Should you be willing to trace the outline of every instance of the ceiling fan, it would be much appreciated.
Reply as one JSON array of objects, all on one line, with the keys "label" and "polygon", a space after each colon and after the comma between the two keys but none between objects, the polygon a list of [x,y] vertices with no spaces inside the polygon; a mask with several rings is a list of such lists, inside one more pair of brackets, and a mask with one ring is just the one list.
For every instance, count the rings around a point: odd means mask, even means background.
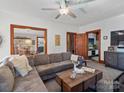
[{"label": "ceiling fan", "polygon": [[70,10],[73,9],[79,9],[84,13],[86,13],[85,9],[81,7],[86,3],[88,3],[93,1],[95,0],[57,0],[56,3],[59,4],[59,8],[43,8],[40,10],[49,11],[54,11],[55,10],[59,11],[59,14],[54,18],[57,19],[62,15],[68,15],[72,17],[72,18],[76,18],[77,16]]}]

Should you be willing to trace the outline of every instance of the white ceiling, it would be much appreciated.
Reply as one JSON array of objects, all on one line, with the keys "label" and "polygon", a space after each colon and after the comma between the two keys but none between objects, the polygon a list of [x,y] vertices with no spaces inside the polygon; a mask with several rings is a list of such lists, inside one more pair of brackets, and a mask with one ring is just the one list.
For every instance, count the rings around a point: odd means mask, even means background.
[{"label": "white ceiling", "polygon": [[54,18],[58,13],[58,11],[50,12],[46,11],[48,12],[41,11],[41,8],[47,8],[53,7],[51,8],[56,8],[60,7],[54,2],[57,0],[0,0],[0,10],[3,11],[9,11],[9,12],[21,14],[35,17],[43,19],[46,18],[46,20],[54,21],[59,22],[71,24],[76,25],[83,25],[87,24],[107,18],[118,15],[124,13],[124,0],[96,0],[87,4],[86,4],[81,7],[84,7],[87,12],[86,14],[83,13],[79,10],[72,10],[77,16],[76,20],[68,16],[63,16],[56,20]]}]

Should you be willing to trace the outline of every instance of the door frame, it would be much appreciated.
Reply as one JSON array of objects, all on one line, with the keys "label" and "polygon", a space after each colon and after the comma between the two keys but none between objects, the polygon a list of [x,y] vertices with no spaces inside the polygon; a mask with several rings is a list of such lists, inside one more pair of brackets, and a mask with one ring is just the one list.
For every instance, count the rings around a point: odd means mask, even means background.
[{"label": "door frame", "polygon": [[[99,62],[97,63],[103,63],[103,61],[101,59],[101,29],[98,29],[89,31],[86,32],[87,36],[87,40],[89,43],[88,38],[88,34],[90,33],[94,33],[98,32],[99,34],[98,41],[100,42],[98,43],[99,49],[98,47],[99,55]],[[88,48],[87,49],[87,56],[88,54]],[[88,43],[87,42],[87,47],[88,47]]]},{"label": "door frame", "polygon": [[75,35],[74,40],[74,53],[76,53],[76,37],[77,33],[73,32],[66,32],[66,51],[68,51],[68,34],[74,34]]},{"label": "door frame", "polygon": [[15,28],[24,29],[28,29],[40,31],[44,31],[44,36],[45,50],[45,54],[47,54],[47,29],[45,28],[40,28],[28,26],[18,25],[14,24],[10,24],[10,53],[11,55],[14,54],[14,30]]}]

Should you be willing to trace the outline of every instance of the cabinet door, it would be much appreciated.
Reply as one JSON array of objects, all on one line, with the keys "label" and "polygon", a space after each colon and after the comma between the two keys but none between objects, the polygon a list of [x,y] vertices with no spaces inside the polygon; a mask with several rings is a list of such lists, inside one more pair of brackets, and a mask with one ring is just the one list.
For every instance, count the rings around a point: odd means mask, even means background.
[{"label": "cabinet door", "polygon": [[117,54],[112,52],[105,52],[105,57],[104,55],[105,59],[105,64],[113,67],[117,67]]},{"label": "cabinet door", "polygon": [[124,54],[123,53],[119,53],[118,56],[118,68],[122,69],[123,71],[124,69]]}]

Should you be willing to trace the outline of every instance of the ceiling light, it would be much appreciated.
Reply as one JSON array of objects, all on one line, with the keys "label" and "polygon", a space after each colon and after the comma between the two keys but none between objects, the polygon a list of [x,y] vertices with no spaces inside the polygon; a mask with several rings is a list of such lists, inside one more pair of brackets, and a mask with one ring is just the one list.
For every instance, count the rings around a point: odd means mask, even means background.
[{"label": "ceiling light", "polygon": [[64,9],[60,9],[59,11],[61,15],[67,15],[69,11],[68,8],[62,8]]}]

